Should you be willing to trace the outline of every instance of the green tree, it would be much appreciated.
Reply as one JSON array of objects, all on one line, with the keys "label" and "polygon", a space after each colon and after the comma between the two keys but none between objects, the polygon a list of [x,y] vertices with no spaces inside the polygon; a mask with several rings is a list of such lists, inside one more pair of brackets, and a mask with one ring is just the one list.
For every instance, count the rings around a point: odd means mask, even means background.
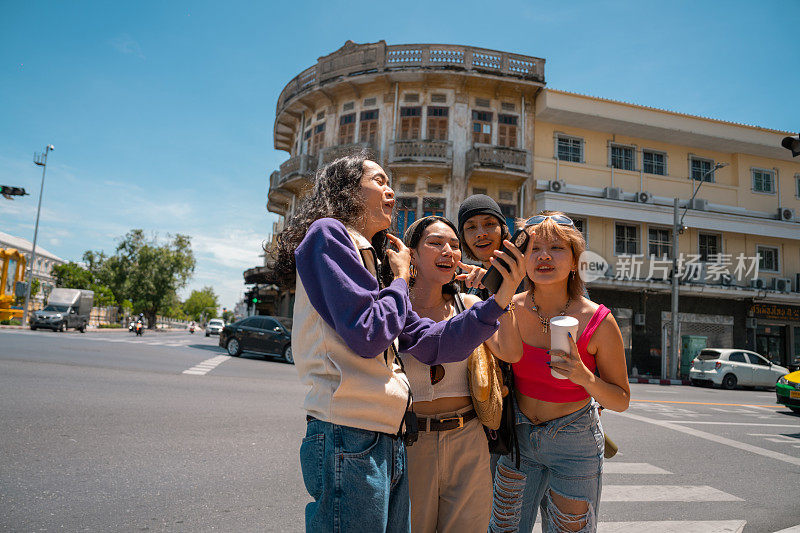
[{"label": "green tree", "polygon": [[[97,263],[87,263],[90,268],[85,268],[78,264],[73,262],[69,262],[64,264],[53,266],[52,273],[57,287],[61,287],[90,290],[94,292],[94,305],[100,307],[112,306],[117,304],[117,299],[109,287],[105,285],[97,274],[100,267]],[[90,254],[94,254],[94,252],[85,252],[84,259]]]},{"label": "green tree", "polygon": [[214,292],[213,288],[207,286],[200,290],[193,290],[191,294],[183,304],[183,310],[187,316],[196,321],[200,321],[204,318],[217,318],[217,309],[219,305],[217,296]]},{"label": "green tree", "polygon": [[173,237],[168,236],[168,242],[160,244],[156,236],[148,240],[141,229],[134,229],[124,236],[117,248],[116,258],[108,268],[114,280],[123,280],[124,294],[133,301],[134,313],[143,312],[148,319],[151,328],[155,327],[156,315],[168,310],[178,290],[185,286],[194,270],[196,262],[191,247],[190,237],[178,234]]},{"label": "green tree", "polygon": [[30,295],[32,299],[38,293],[41,287],[41,283],[39,279],[38,278],[34,278],[31,283],[31,291]]},{"label": "green tree", "polygon": [[71,261],[64,264],[54,266],[51,271],[56,283],[56,287],[62,287],[80,289],[89,289],[93,282],[91,273],[86,269]]}]

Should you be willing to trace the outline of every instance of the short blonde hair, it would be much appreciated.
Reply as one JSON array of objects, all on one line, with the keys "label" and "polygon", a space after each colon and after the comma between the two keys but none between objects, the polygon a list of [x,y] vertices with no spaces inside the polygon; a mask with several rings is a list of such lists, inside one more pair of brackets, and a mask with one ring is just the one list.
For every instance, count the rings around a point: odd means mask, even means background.
[{"label": "short blonde hair", "polygon": [[[586,248],[585,240],[581,232],[573,225],[570,226],[559,224],[551,218],[545,218],[541,223],[525,228],[533,235],[539,236],[551,241],[556,240],[562,240],[568,243],[572,251],[573,259],[576,270],[574,274],[568,279],[567,291],[570,298],[574,300],[585,295],[585,283],[577,271],[579,264],[579,258]],[[557,215],[566,216],[563,212],[555,211],[541,211],[538,215],[553,216]],[[526,286],[533,288],[534,284],[532,280],[528,277],[526,272]]]}]

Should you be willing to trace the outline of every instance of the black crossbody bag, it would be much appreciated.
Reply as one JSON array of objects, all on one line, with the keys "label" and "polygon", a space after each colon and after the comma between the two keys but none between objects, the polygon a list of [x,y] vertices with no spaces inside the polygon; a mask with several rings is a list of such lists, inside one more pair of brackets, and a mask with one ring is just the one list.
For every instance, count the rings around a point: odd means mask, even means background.
[{"label": "black crossbody bag", "polygon": [[[491,430],[483,426],[487,437],[489,453],[506,455],[514,451],[517,463],[519,469],[519,446],[515,429],[514,403],[515,399],[513,370],[511,364],[498,360],[502,374],[503,384],[507,387],[509,392],[503,399],[503,407],[500,425],[497,430]],[[466,309],[459,293],[455,295],[456,310],[459,314]]]}]

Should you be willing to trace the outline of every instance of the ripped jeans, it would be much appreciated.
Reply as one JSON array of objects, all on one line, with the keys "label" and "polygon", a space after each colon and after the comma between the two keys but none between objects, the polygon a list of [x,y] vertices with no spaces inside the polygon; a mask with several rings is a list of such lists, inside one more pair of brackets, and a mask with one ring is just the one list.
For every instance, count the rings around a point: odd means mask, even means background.
[{"label": "ripped jeans", "polygon": [[604,439],[596,404],[592,402],[575,412],[536,426],[515,406],[516,428],[520,452],[520,469],[516,470],[515,453],[500,458],[495,477],[492,510],[488,531],[493,532],[531,532],[541,505],[542,513],[542,532],[547,533],[566,531],[596,532],[598,506],[601,495]]}]

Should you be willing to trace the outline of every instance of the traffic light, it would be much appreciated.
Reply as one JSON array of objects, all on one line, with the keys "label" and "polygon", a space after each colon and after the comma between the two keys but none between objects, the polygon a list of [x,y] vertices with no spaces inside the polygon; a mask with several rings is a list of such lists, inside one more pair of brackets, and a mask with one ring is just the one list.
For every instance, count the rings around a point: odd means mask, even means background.
[{"label": "traffic light", "polygon": [[0,193],[7,199],[13,200],[13,196],[21,196],[28,195],[24,188],[2,185],[0,188]]},{"label": "traffic light", "polygon": [[800,134],[795,136],[790,136],[784,137],[781,144],[785,148],[792,152],[793,157],[797,157],[800,153]]},{"label": "traffic light", "polygon": [[253,297],[252,299],[252,303],[259,303],[259,299],[257,297]]}]

